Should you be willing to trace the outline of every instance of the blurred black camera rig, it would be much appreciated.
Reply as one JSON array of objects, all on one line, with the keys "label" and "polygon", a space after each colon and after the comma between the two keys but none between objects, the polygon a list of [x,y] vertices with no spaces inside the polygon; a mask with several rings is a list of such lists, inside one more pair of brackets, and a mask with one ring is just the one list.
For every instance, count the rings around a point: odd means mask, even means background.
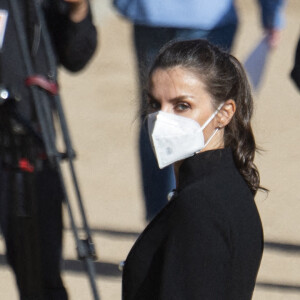
[{"label": "blurred black camera rig", "polygon": [[[26,120],[17,109],[18,102],[23,100],[14,92],[13,87],[9,87],[0,81],[0,156],[3,161],[12,168],[18,169],[23,172],[32,173],[38,165],[32,164],[30,160],[23,158],[22,151],[24,151],[24,139],[31,149],[35,150],[29,155],[33,157],[43,154],[45,158],[58,173],[63,191],[64,198],[77,248],[78,259],[82,260],[85,266],[91,286],[94,298],[96,300],[100,299],[97,289],[95,278],[95,270],[93,261],[96,259],[96,254],[90,228],[89,228],[74,166],[75,153],[73,149],[56,81],[56,61],[54,53],[41,6],[41,1],[33,1],[36,15],[39,22],[41,31],[40,36],[45,46],[47,59],[51,73],[51,79],[36,74],[34,68],[24,27],[21,21],[21,15],[17,0],[9,0],[9,5],[11,14],[17,33],[17,38],[19,42],[27,78],[25,84],[28,88],[32,96],[36,118],[36,123]],[[72,180],[72,188],[74,189],[75,201],[72,205],[77,205],[80,213],[80,228],[76,223],[72,207],[67,190],[61,164],[64,159],[67,162]],[[63,139],[65,151],[61,152],[59,151],[55,140],[57,135],[54,129],[53,120],[55,114],[59,126],[59,130]],[[60,1],[58,5],[63,5],[67,4]],[[13,157],[7,154],[14,153]]]}]

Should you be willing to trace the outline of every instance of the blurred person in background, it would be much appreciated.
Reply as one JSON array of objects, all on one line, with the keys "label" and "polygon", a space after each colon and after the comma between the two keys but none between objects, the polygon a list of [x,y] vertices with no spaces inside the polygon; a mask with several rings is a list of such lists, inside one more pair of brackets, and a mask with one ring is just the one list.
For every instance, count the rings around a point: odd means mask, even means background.
[{"label": "blurred person in background", "polygon": [[[1,78],[1,87],[7,89],[11,98],[8,103],[1,103],[0,111],[0,222],[6,245],[6,253],[8,262],[14,272],[21,300],[44,300],[48,299],[63,300],[69,299],[61,278],[62,232],[62,209],[63,193],[58,173],[54,166],[50,164],[46,154],[44,145],[36,137],[41,135],[40,128],[27,76],[32,75],[31,80],[36,80],[36,84],[43,82],[39,87],[52,102],[54,98],[50,91],[56,84],[53,70],[48,61],[46,51],[46,42],[41,35],[44,31],[37,8],[40,4],[41,11],[46,21],[46,26],[51,38],[50,52],[55,56],[58,65],[62,65],[71,71],[79,71],[87,64],[95,51],[97,43],[97,32],[92,20],[90,6],[88,0],[46,0],[42,1],[30,0],[26,1],[2,0],[0,4]],[[34,70],[34,74],[27,74],[26,63],[23,58],[17,32],[17,28],[12,10],[11,1],[13,1],[21,15],[18,19],[25,34],[24,43],[28,49]],[[9,114],[13,111],[16,118]]]},{"label": "blurred person in background", "polygon": [[298,43],[296,49],[294,63],[293,68],[291,72],[291,77],[296,86],[297,86],[298,90],[300,90],[300,39],[299,37]]},{"label": "blurred person in background", "polygon": [[[161,47],[171,40],[186,40],[200,38],[205,39],[227,51],[231,51],[238,26],[238,15],[234,0],[188,0],[184,1],[180,0],[114,0],[114,5],[119,12],[133,23],[133,37],[138,68],[140,96],[140,112],[145,111],[146,98],[143,91],[148,70]],[[161,170],[157,167],[147,132],[147,125],[145,121],[145,116],[142,112],[139,139],[139,152],[142,182],[146,213],[146,220],[151,220],[167,202],[167,195],[175,186],[174,170],[170,166]],[[282,12],[285,0],[259,0],[262,27],[268,37],[269,46],[274,47],[278,44],[282,22]]]}]

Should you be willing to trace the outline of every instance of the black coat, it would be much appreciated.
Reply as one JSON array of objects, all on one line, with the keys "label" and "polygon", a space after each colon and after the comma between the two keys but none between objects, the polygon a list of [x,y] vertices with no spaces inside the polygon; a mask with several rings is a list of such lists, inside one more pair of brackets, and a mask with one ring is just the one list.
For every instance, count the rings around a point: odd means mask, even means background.
[{"label": "black coat", "polygon": [[123,274],[123,300],[200,300],[204,299],[209,300],[227,299],[232,300],[244,300],[251,299],[263,251],[263,235],[261,221],[251,192],[235,166],[231,150],[227,149],[204,152],[187,159],[183,163],[180,169],[178,192],[167,205],[147,227],[138,239],[129,254],[125,263]]}]

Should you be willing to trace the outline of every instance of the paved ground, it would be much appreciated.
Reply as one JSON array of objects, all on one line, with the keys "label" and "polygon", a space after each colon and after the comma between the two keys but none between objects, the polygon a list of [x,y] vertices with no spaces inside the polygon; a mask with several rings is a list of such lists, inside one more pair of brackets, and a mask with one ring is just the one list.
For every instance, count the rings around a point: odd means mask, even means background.
[{"label": "paved ground", "polygon": [[[137,236],[145,225],[143,215],[143,205],[140,192],[136,147],[136,135],[137,129],[136,112],[137,106],[136,83],[129,23],[119,18],[111,8],[109,0],[94,0],[95,18],[100,28],[101,44],[96,55],[88,68],[78,75],[63,72],[61,78],[62,91],[65,109],[68,119],[75,147],[79,158],[76,165],[88,217],[99,258],[96,263],[97,283],[103,300],[119,300],[121,293],[121,274],[117,267],[120,261],[124,259]],[[294,87],[289,78],[296,41],[299,33],[300,5],[299,0],[290,0],[287,9],[287,20],[280,47],[270,55],[263,85],[256,99],[255,115],[253,124],[258,143],[264,150],[256,159],[261,175],[262,182],[270,191],[269,195],[259,194],[256,201],[262,218],[265,234],[266,246],[253,300],[289,300],[300,299],[300,199],[298,188],[300,173],[300,151],[299,135],[300,95]],[[65,219],[66,226],[64,248],[64,280],[70,295],[70,299],[92,299],[88,280],[80,262],[76,261],[76,253],[72,233],[69,229],[69,223],[67,215]],[[247,55],[259,40],[261,35],[256,1],[248,0],[238,0],[241,17],[241,25],[234,53],[243,62]],[[3,241],[0,241],[0,299],[9,300],[18,299],[13,278],[5,262]]]}]

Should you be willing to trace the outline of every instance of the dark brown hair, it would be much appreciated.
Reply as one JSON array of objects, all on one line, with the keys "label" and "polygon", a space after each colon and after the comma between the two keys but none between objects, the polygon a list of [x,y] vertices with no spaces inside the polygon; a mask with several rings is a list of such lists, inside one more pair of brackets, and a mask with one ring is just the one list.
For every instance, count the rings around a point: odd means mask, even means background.
[{"label": "dark brown hair", "polygon": [[224,136],[225,147],[231,147],[236,165],[254,195],[260,187],[260,179],[258,170],[253,161],[255,156],[256,145],[251,126],[251,119],[253,111],[253,100],[250,87],[244,69],[236,58],[204,40],[189,40],[169,43],[161,50],[154,63],[150,71],[149,78],[154,71],[159,68],[165,69],[178,66],[188,69],[198,75],[201,80],[206,86],[207,91],[211,94],[215,108],[227,100],[232,99],[236,102],[236,111],[230,123],[225,127]]}]

